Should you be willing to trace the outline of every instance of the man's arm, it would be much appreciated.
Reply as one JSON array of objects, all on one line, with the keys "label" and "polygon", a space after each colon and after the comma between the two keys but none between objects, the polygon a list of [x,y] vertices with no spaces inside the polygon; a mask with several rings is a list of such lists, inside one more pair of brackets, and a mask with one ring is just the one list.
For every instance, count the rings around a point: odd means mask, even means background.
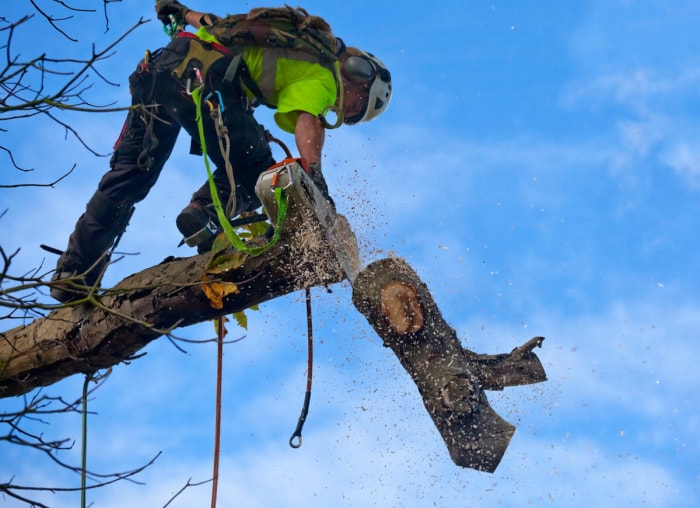
[{"label": "man's arm", "polygon": [[185,19],[186,23],[196,29],[198,29],[202,26],[208,26],[213,24],[213,22],[218,18],[212,14],[200,12],[198,11],[190,10],[185,14]]},{"label": "man's arm", "polygon": [[321,166],[322,151],[325,135],[325,129],[318,117],[306,112],[299,111],[297,118],[295,130],[295,140],[301,157],[308,162],[307,171],[312,180],[331,205],[334,206],[334,202],[330,196],[328,187],[322,173]]},{"label": "man's arm", "polygon": [[325,136],[325,130],[319,118],[309,113],[300,111],[298,113],[295,130],[295,141],[301,157],[309,163],[314,163],[321,164],[322,152]]}]

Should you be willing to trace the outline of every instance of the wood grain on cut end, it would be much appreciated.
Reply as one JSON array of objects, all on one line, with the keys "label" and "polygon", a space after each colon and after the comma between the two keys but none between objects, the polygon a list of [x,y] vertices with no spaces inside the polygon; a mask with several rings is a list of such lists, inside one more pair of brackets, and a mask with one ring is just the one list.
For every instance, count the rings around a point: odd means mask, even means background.
[{"label": "wood grain on cut end", "polygon": [[423,309],[416,290],[411,286],[403,282],[391,281],[382,287],[380,296],[381,302],[381,310],[386,319],[388,324],[395,333],[400,334],[405,334],[416,333],[422,329],[425,321]]}]

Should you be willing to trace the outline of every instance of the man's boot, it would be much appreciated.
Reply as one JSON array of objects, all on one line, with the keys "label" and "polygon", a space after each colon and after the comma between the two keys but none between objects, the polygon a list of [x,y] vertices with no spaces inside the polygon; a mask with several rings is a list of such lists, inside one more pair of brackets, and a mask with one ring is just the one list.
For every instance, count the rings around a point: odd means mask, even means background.
[{"label": "man's boot", "polygon": [[191,247],[197,247],[199,253],[210,251],[219,227],[214,217],[205,211],[205,205],[198,201],[193,201],[182,210],[176,219],[176,226],[184,238],[184,242]]},{"label": "man's boot", "polygon": [[[201,198],[196,196],[180,213],[176,219],[177,228],[184,237],[184,243],[191,247],[197,247],[199,253],[207,252],[211,250],[215,238],[221,231],[220,223],[215,210],[213,204],[204,202]],[[244,188],[239,186],[236,191],[236,204],[234,212],[229,221],[245,212],[252,211],[261,206],[257,197],[253,198]]]},{"label": "man's boot", "polygon": [[97,264],[90,270],[73,267],[68,255],[64,252],[59,259],[56,270],[51,278],[50,295],[56,300],[62,303],[68,303],[85,297],[93,287],[97,286],[100,277],[108,261],[107,256]]}]

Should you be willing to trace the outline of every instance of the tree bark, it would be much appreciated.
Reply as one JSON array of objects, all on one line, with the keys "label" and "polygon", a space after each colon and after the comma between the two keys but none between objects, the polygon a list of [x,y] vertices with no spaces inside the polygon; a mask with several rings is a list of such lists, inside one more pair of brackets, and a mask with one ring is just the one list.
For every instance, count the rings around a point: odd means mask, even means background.
[{"label": "tree bark", "polygon": [[479,355],[462,348],[454,330],[445,322],[427,287],[407,263],[398,259],[390,258],[377,261],[360,272],[353,286],[353,302],[396,356],[415,383],[428,411],[443,439],[455,464],[488,472],[495,471],[516,429],[499,416],[489,405],[484,390],[545,381],[546,376],[541,364],[531,350],[542,343],[543,338],[537,337],[506,355]]}]

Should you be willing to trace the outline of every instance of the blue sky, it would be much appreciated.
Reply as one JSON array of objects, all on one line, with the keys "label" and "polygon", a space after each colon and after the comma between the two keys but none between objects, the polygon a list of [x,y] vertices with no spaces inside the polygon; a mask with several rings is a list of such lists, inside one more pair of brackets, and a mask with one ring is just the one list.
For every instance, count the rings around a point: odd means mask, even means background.
[{"label": "blue sky", "polygon": [[[444,315],[469,349],[486,353],[505,353],[536,334],[548,337],[539,353],[550,381],[488,394],[494,408],[519,429],[495,474],[454,467],[408,375],[352,306],[348,285],[314,291],[317,338],[314,390],[302,448],[293,451],[287,443],[298,417],[305,386],[305,315],[301,294],[282,298],[251,312],[248,332],[230,326],[230,336],[246,338],[226,348],[220,506],[394,507],[545,506],[691,507],[700,504],[698,368],[700,213],[700,40],[695,33],[700,6],[694,1],[601,0],[527,3],[512,1],[360,2],[308,1],[303,7],[328,19],[340,37],[377,54],[393,71],[395,94],[389,111],[374,123],[328,132],[324,170],[338,206],[356,230],[365,262],[392,254],[406,258],[429,286]],[[184,355],[164,339],[150,345],[144,358],[116,368],[91,402],[90,465],[100,473],[131,469],[163,453],[139,478],[145,485],[124,483],[89,494],[96,507],[161,506],[189,480],[202,481],[211,476],[215,351],[212,345],[188,345]],[[77,162],[76,171],[54,189],[1,190],[3,248],[23,248],[15,261],[16,272],[56,261],[38,248],[39,242],[62,247],[108,163],[81,148],[57,126],[40,121],[0,134],[23,166],[37,168],[31,175],[17,174],[3,158],[2,182],[49,181]],[[202,161],[188,154],[184,136],[155,188],[137,209],[119,249],[131,254],[110,268],[105,283],[113,283],[170,255],[189,255],[178,243],[174,217],[206,176]],[[95,86],[93,98],[103,103],[128,104],[126,78],[144,52],[168,42],[156,22],[134,32],[100,71],[122,87]],[[78,486],[78,481],[39,458],[2,444],[0,478],[23,484]],[[110,31],[99,18],[71,27],[75,35],[102,48],[141,16],[151,17],[151,3],[126,0],[109,5]],[[122,114],[67,116],[95,150],[108,155],[122,123]],[[66,44],[39,21],[21,54],[87,55],[86,46]],[[65,417],[40,428],[49,436],[79,438],[79,418]],[[209,498],[209,485],[186,490],[171,506],[205,506]],[[191,2],[193,8],[222,13],[256,6],[215,0]],[[76,377],[52,386],[46,393],[77,397],[83,380]],[[213,325],[203,324],[179,332],[192,340],[213,337]],[[76,496],[45,496],[51,507],[76,506]],[[27,11],[23,1],[4,8],[3,16],[15,19]],[[269,112],[259,111],[260,121],[273,128]],[[77,448],[62,457],[78,462]],[[2,401],[3,410],[21,401]]]}]

